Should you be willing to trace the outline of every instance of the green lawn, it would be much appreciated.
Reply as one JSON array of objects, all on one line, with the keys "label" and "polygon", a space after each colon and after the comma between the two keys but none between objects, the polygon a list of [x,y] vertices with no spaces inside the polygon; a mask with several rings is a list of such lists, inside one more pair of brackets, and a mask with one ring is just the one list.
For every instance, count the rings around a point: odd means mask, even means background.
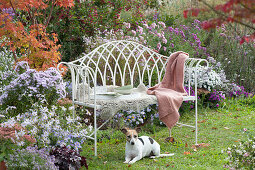
[{"label": "green lawn", "polygon": [[[98,156],[94,158],[93,146],[93,142],[87,141],[83,148],[82,155],[86,157],[90,169],[200,169],[224,169],[223,165],[227,163],[227,155],[225,151],[227,148],[234,144],[238,144],[239,140],[246,140],[248,137],[247,133],[255,135],[255,109],[252,107],[240,104],[234,100],[229,100],[225,107],[217,110],[206,109],[202,108],[199,109],[199,130],[198,143],[206,143],[211,146],[194,150],[192,147],[195,139],[194,129],[186,127],[174,127],[172,133],[176,142],[172,144],[165,141],[165,138],[168,137],[168,131],[166,127],[150,126],[149,125],[142,127],[143,131],[140,135],[145,135],[153,137],[161,146],[161,153],[168,152],[176,154],[174,156],[154,159],[145,158],[131,165],[124,164],[125,144],[125,136],[118,130],[110,129],[102,131],[99,131]],[[186,113],[181,117],[180,122],[187,123],[194,123],[193,111],[189,113]],[[244,132],[243,128],[247,128],[247,132]]]}]

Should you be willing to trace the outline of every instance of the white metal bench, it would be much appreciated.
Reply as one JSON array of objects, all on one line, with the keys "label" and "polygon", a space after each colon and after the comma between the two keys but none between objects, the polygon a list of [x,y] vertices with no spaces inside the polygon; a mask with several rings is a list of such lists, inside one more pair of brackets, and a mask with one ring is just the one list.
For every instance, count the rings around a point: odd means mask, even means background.
[{"label": "white metal bench", "polygon": [[[112,87],[119,86],[131,85],[136,88],[139,84],[143,84],[149,87],[159,83],[163,78],[169,57],[162,55],[147,47],[136,42],[121,40],[113,41],[99,46],[88,54],[84,54],[83,58],[70,62],[60,62],[57,69],[61,72],[65,71],[63,69],[59,69],[60,64],[64,64],[68,66],[71,72],[72,86],[72,97],[73,105],[80,105],[92,108],[94,108],[94,128],[93,133],[88,136],[88,138],[93,139],[95,143],[95,155],[97,155],[97,130],[101,128],[114,114],[109,116],[107,121],[99,127],[97,127],[97,113],[102,107],[100,101],[109,101],[125,99],[131,100],[140,96],[135,96],[134,94],[118,96],[110,96],[106,93],[112,94],[112,92],[107,92],[107,87],[114,86]],[[195,101],[195,126],[178,123],[181,125],[195,128],[195,144],[197,144],[197,136],[198,132],[197,123],[197,73],[195,70],[195,75],[191,75],[191,69],[196,70],[202,62],[208,67],[208,63],[207,60],[194,58],[188,58],[185,63],[185,69],[188,73],[188,76],[184,76],[189,79],[185,81],[189,90],[188,95],[183,97],[184,101]],[[196,83],[194,88],[195,96],[192,96],[190,89],[192,80]],[[153,102],[157,103],[156,96]],[[196,77],[193,79],[190,77]]]}]

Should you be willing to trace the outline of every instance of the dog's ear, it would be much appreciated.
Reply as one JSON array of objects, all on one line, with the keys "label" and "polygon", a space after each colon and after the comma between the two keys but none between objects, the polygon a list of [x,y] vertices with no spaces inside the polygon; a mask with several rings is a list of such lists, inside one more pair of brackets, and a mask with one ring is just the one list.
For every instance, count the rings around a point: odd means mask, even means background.
[{"label": "dog's ear", "polygon": [[140,127],[136,127],[135,129],[137,133],[141,132],[141,128]]},{"label": "dog's ear", "polygon": [[126,127],[122,129],[121,128],[121,132],[125,134],[127,133],[127,128]]}]

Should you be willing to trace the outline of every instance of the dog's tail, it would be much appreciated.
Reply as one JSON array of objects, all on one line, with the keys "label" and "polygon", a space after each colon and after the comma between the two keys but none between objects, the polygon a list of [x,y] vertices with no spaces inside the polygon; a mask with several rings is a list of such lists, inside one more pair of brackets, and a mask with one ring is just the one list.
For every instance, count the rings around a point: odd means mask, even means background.
[{"label": "dog's tail", "polygon": [[161,154],[157,156],[150,156],[150,158],[155,159],[153,158],[166,157],[173,156],[174,154],[175,153],[171,153],[169,154]]}]

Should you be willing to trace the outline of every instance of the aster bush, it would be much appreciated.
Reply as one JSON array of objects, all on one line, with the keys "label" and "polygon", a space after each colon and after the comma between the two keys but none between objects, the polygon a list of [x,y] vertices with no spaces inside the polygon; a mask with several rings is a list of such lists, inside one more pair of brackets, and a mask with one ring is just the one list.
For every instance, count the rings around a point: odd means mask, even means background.
[{"label": "aster bush", "polygon": [[4,89],[4,87],[10,83],[15,76],[16,75],[14,69],[13,71],[14,60],[11,52],[7,50],[7,49],[3,47],[0,51],[0,80],[1,78],[0,85],[0,96],[3,93]]},{"label": "aster bush", "polygon": [[60,73],[54,68],[50,68],[45,71],[37,71],[34,69],[30,69],[26,62],[21,62],[16,65],[15,70],[17,74],[14,80],[13,80],[3,89],[3,93],[0,97],[0,104],[2,104],[2,109],[6,111],[12,109],[12,112],[8,112],[8,116],[14,116],[20,113],[23,113],[31,108],[32,104],[38,102],[45,105],[46,104],[49,106],[55,103],[59,99],[65,97],[66,93],[65,88],[65,83],[64,83]]},{"label": "aster bush", "polygon": [[[19,114],[15,117],[13,117],[2,123],[2,127],[13,127],[18,122],[22,127],[22,128],[26,129],[27,133],[35,138],[37,142],[36,143],[39,148],[50,148],[53,146],[65,146],[71,149],[79,150],[81,148],[81,144],[86,140],[86,136],[92,128],[91,126],[84,127],[80,122],[81,118],[72,113],[72,107],[67,108],[62,106],[61,107],[53,106],[50,109],[41,105],[34,104],[32,108],[28,111],[22,114]],[[22,142],[20,145],[22,146]]]},{"label": "aster bush", "polygon": [[228,85],[228,90],[227,88],[228,94],[228,96],[232,98],[244,97],[248,97],[253,94],[250,93],[248,91],[247,93],[243,86],[240,86],[235,83],[232,83]]},{"label": "aster bush", "polygon": [[225,167],[232,169],[243,169],[241,168],[248,169],[253,169],[255,166],[255,137],[252,137],[246,141],[243,141],[238,144],[240,145],[233,145],[227,149],[229,163]]},{"label": "aster bush", "polygon": [[[209,69],[211,68],[206,68],[203,66],[199,66],[197,70],[197,74],[198,82],[197,87],[199,88],[203,88],[208,90],[209,91],[213,91],[211,90],[216,89],[224,87],[224,83],[222,79],[221,78],[220,74],[219,74],[213,70]],[[193,68],[185,70],[184,78],[185,82],[183,82],[187,85],[188,85],[189,75],[190,73],[191,82],[190,82],[192,87],[193,86],[194,88],[195,82],[195,68]]]},{"label": "aster bush", "polygon": [[72,61],[82,53],[86,47],[82,40],[82,35],[92,36],[96,37],[95,33],[99,30],[109,29],[113,29],[117,30],[121,24],[123,19],[121,17],[125,12],[131,15],[127,18],[135,22],[143,19],[143,15],[142,8],[152,3],[147,1],[155,1],[153,0],[106,0],[76,0],[72,8],[53,8],[53,13],[54,17],[51,17],[50,23],[46,29],[50,32],[54,32],[58,34],[59,43],[61,44],[61,52],[63,61]]},{"label": "aster bush", "polygon": [[119,123],[120,119],[123,118],[124,124],[129,127],[135,127],[144,123],[144,121],[146,118],[146,114],[143,109],[141,112],[137,112],[132,110],[127,110],[129,111],[122,111],[118,113],[114,116],[114,121],[117,123]]},{"label": "aster bush", "polygon": [[54,156],[52,156],[50,155],[48,150],[44,148],[42,149],[38,149],[37,147],[33,147],[29,146],[29,147],[20,150],[18,149],[12,154],[9,155],[7,160],[6,163],[8,169],[41,169],[56,170],[59,168],[54,164],[55,160]]},{"label": "aster bush", "polygon": [[29,133],[20,125],[21,124],[15,123],[12,127],[6,126],[3,124],[1,124],[0,128],[0,132],[1,138],[0,136],[1,142],[10,139],[12,143],[13,143],[19,146],[22,146],[26,143],[27,144],[32,144],[36,142],[35,138],[27,134]]},{"label": "aster bush", "polygon": [[223,91],[219,91],[215,89],[213,91],[206,95],[204,101],[203,99],[203,103],[212,108],[217,108],[224,102],[225,98],[225,93],[224,95]]},{"label": "aster bush", "polygon": [[4,126],[3,124],[0,124],[0,162],[7,159],[8,155],[13,153],[15,149],[20,149],[25,148],[30,145],[32,145],[36,142],[35,138],[30,135],[28,135],[28,132],[19,124],[15,123],[13,126],[13,127]]}]

